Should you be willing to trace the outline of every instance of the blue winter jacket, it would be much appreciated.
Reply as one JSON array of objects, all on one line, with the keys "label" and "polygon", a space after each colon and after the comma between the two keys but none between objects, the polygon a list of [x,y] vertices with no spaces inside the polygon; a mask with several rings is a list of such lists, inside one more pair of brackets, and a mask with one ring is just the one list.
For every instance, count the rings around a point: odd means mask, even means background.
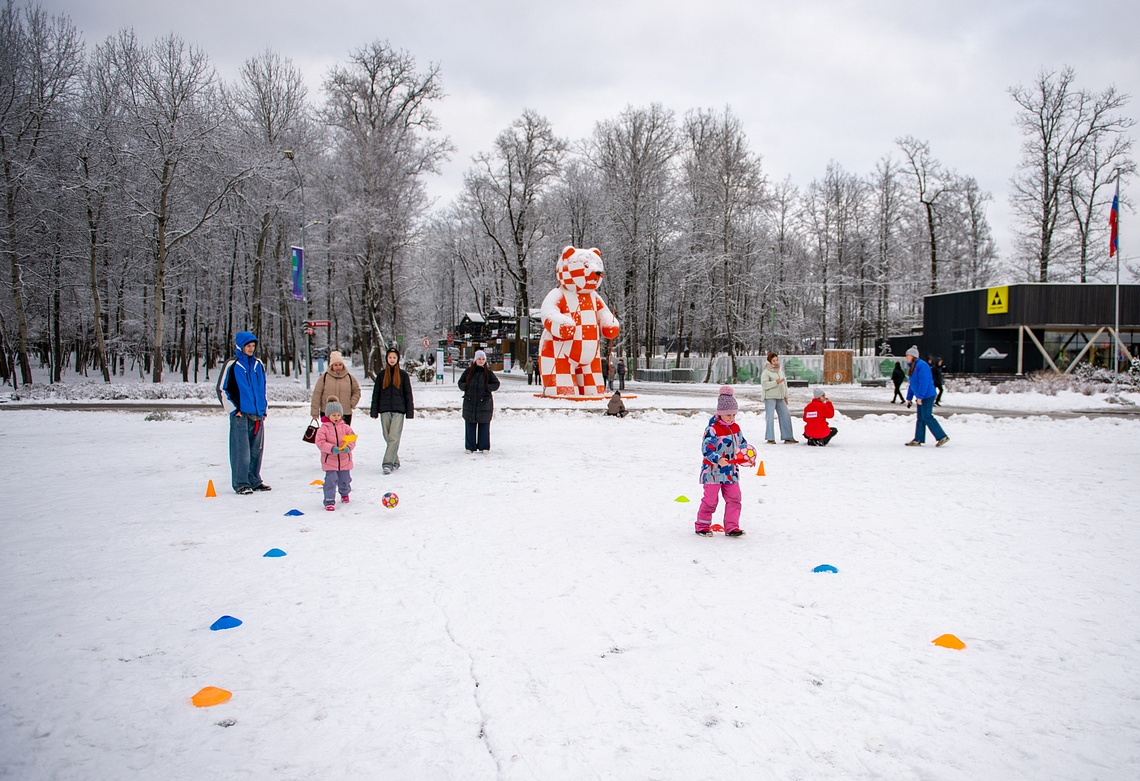
[{"label": "blue winter jacket", "polygon": [[925,399],[937,396],[937,390],[933,383],[932,374],[929,364],[920,359],[915,359],[914,368],[910,378],[907,394],[908,402],[914,398]]},{"label": "blue winter jacket", "polygon": [[218,396],[224,408],[232,415],[238,412],[265,417],[267,409],[266,388],[266,376],[263,364],[259,359],[245,355],[242,348],[251,341],[258,341],[252,332],[244,331],[235,334],[235,356],[224,367],[218,382]]},{"label": "blue winter jacket", "polygon": [[735,422],[730,425],[726,424],[715,415],[710,420],[702,440],[702,465],[700,473],[700,484],[730,484],[739,482],[738,464],[733,463],[721,467],[719,461],[722,456],[732,460],[750,447],[739,427]]}]

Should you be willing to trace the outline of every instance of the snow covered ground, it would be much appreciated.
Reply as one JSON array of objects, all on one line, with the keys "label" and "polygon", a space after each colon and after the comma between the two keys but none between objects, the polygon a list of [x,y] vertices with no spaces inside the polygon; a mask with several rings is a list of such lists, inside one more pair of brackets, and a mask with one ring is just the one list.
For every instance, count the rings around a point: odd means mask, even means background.
[{"label": "snow covered ground", "polygon": [[[9,486],[0,531],[0,777],[21,779],[1134,779],[1140,776],[1140,484],[1140,420],[1018,418],[971,414],[945,418],[949,447],[905,448],[913,417],[889,414],[834,420],[841,432],[828,449],[763,444],[763,415],[745,411],[740,424],[763,458],[766,475],[744,474],[744,539],[694,536],[700,437],[708,416],[665,413],[655,407],[712,407],[716,388],[631,389],[634,415],[622,421],[534,397],[512,377],[501,394],[495,418],[490,456],[464,455],[455,386],[415,386],[420,406],[440,408],[406,423],[399,473],[380,476],[380,426],[360,413],[352,505],[321,510],[316,449],[302,442],[304,405],[277,411],[269,418],[264,476],[274,491],[240,498],[229,491],[225,419],[215,412],[176,412],[147,421],[148,401],[136,412],[0,411],[0,450]],[[206,685],[230,690],[231,701],[196,709],[188,699]],[[1029,411],[1049,411],[1057,397],[1013,396]],[[957,652],[930,643],[947,632],[968,646]],[[208,629],[223,614],[244,621],[237,629]],[[387,490],[401,497],[395,510],[380,506]],[[818,564],[834,565],[838,574],[813,574]],[[758,407],[741,388],[746,411]],[[203,497],[211,478],[219,496]]]}]

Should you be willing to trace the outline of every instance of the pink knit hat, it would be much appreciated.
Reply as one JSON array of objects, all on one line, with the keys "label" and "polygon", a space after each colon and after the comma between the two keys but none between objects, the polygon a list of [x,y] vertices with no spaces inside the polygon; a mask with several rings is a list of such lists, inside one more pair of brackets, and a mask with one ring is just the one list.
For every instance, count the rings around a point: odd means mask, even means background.
[{"label": "pink knit hat", "polygon": [[738,412],[738,403],[734,396],[734,392],[731,386],[720,386],[717,407],[717,413],[734,414]]}]

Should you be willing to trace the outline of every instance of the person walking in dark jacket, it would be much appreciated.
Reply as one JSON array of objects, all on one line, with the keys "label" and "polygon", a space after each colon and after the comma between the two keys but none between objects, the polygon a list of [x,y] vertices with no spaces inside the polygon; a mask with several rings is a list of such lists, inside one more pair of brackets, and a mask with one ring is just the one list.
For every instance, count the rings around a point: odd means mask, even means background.
[{"label": "person walking in dark jacket", "polygon": [[458,381],[459,388],[463,393],[462,416],[465,422],[465,451],[469,454],[475,452],[486,454],[490,449],[490,423],[494,412],[493,394],[500,386],[500,381],[487,365],[487,356],[483,350],[476,350],[474,363],[468,366]]},{"label": "person walking in dark jacket", "polygon": [[907,374],[902,368],[900,363],[896,361],[891,377],[894,387],[894,395],[890,403],[895,404],[895,398],[899,399],[899,403],[905,403],[905,399],[901,391],[901,385],[907,379]]},{"label": "person walking in dark jacket", "polygon": [[414,404],[410,377],[400,366],[400,352],[394,344],[387,351],[384,365],[375,381],[370,411],[370,416],[374,419],[380,417],[384,439],[387,445],[382,464],[383,473],[387,475],[398,469],[400,464],[398,453],[405,419],[414,419]]},{"label": "person walking in dark jacket", "polygon": [[928,364],[919,358],[919,352],[917,346],[913,346],[906,351],[907,362],[911,364],[911,375],[907,393],[907,407],[911,407],[912,399],[918,403],[915,437],[905,444],[909,446],[920,446],[924,443],[927,427],[937,441],[936,446],[941,447],[948,442],[949,438],[933,415],[934,400],[937,394],[931,375],[931,370]]},{"label": "person walking in dark jacket", "polygon": [[619,359],[617,366],[617,373],[619,384],[618,390],[623,391],[625,390],[625,382],[627,370],[624,359]]},{"label": "person walking in dark jacket", "polygon": [[937,395],[934,404],[936,406],[941,406],[941,400],[944,388],[943,371],[945,369],[942,358],[932,359],[931,366],[931,372],[934,385],[937,389]]}]

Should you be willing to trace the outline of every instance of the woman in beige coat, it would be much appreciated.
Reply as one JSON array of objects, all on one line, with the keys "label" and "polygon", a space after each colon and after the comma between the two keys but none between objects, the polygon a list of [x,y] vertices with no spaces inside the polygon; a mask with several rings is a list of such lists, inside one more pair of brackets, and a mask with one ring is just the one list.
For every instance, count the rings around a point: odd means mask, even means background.
[{"label": "woman in beige coat", "polygon": [[768,444],[775,444],[773,418],[778,416],[781,436],[785,444],[793,444],[797,442],[794,437],[790,415],[787,404],[787,383],[785,374],[779,363],[778,353],[770,352],[767,356],[767,361],[761,374],[761,381],[766,413],[766,440]]},{"label": "woman in beige coat", "polygon": [[343,404],[344,414],[344,422],[351,425],[352,413],[362,394],[358,381],[348,371],[342,355],[338,350],[329,353],[329,366],[325,373],[321,375],[317,381],[312,394],[310,413],[314,419],[318,419],[330,396],[336,397]]}]

